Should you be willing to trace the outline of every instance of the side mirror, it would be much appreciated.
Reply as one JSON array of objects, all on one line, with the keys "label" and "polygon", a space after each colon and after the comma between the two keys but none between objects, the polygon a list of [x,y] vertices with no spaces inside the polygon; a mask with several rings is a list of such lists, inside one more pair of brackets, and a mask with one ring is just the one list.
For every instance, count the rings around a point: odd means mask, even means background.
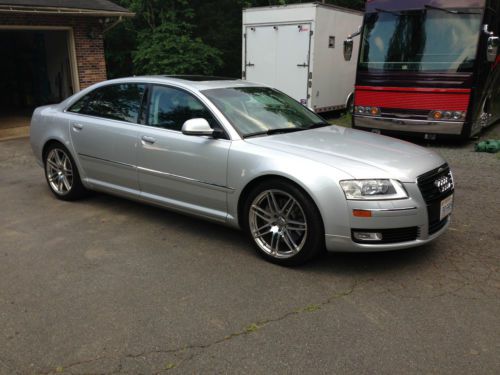
[{"label": "side mirror", "polygon": [[353,44],[354,44],[352,39],[349,38],[344,41],[344,46],[343,50],[344,58],[346,61],[350,61],[352,57],[353,49]]},{"label": "side mirror", "polygon": [[214,129],[211,128],[207,120],[203,118],[195,118],[186,121],[182,127],[182,132],[184,135],[197,136],[214,136]]},{"label": "side mirror", "polygon": [[496,61],[500,42],[499,41],[499,37],[495,36],[490,36],[488,37],[487,46],[487,60],[492,63]]}]

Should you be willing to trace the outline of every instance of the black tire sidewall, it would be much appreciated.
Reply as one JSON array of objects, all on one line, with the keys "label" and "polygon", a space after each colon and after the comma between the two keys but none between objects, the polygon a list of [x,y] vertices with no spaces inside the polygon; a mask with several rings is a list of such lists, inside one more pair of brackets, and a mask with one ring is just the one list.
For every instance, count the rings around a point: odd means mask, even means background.
[{"label": "black tire sidewall", "polygon": [[[77,166],[74,159],[69,151],[65,146],[60,143],[54,143],[48,147],[43,156],[44,175],[50,190],[58,199],[67,201],[71,201],[79,199],[86,195],[86,190],[81,181]],[[70,160],[73,172],[73,181],[72,186],[70,190],[67,194],[62,195],[53,190],[52,186],[50,184],[47,173],[47,159],[50,152],[55,149],[58,149],[63,151]]]},{"label": "black tire sidewall", "polygon": [[[261,182],[248,194],[245,200],[242,221],[242,225],[243,229],[260,256],[273,263],[285,266],[296,266],[304,263],[321,253],[325,246],[324,228],[320,213],[315,203],[305,191],[293,183],[280,179],[274,179]],[[251,233],[249,222],[249,217],[250,207],[255,198],[263,191],[274,189],[281,190],[293,196],[301,206],[307,221],[308,231],[306,241],[299,253],[289,258],[281,259],[273,257],[263,251],[256,243]]]}]

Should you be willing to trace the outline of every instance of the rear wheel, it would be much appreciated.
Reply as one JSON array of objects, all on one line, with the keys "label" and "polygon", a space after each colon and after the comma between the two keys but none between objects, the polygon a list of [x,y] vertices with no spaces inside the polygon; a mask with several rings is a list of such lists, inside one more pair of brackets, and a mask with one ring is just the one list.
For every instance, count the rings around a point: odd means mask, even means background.
[{"label": "rear wheel", "polygon": [[82,183],[75,163],[69,152],[65,147],[58,143],[54,143],[49,147],[45,153],[44,161],[45,169],[45,175],[48,185],[55,196],[59,199],[69,201],[79,199],[86,195],[87,191],[84,187]]},{"label": "rear wheel", "polygon": [[261,183],[249,195],[246,200],[244,219],[244,227],[249,237],[257,248],[259,254],[269,261],[282,265],[289,266],[302,264],[316,255],[324,248],[324,236],[323,226],[320,214],[312,200],[300,189],[292,184],[279,180]]}]

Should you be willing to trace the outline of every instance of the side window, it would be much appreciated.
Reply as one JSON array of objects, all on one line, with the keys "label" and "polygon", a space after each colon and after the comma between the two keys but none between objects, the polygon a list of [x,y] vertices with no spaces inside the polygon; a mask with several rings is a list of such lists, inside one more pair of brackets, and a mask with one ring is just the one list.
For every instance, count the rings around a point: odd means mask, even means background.
[{"label": "side window", "polygon": [[182,90],[170,87],[162,86],[154,86],[151,93],[149,107],[148,125],[172,130],[181,131],[184,122],[190,119],[197,118],[203,118],[207,120],[212,128],[220,128],[220,126],[208,109],[196,98],[192,95]]},{"label": "side window", "polygon": [[145,89],[145,84],[123,84],[111,85],[99,88],[86,95],[68,109],[69,111],[82,114],[129,122],[136,123],[138,119],[143,96]]}]

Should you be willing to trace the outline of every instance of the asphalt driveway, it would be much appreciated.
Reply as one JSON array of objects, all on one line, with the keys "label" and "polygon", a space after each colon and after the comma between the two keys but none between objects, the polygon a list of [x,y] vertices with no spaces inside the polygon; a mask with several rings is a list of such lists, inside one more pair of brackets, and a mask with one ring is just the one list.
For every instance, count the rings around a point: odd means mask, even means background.
[{"label": "asphalt driveway", "polygon": [[99,193],[79,203],[60,202],[51,195],[26,139],[0,142],[0,374],[63,373],[87,374],[114,373],[126,374],[175,373],[301,373],[380,373],[499,374],[500,361],[500,158],[496,155],[472,153],[472,145],[435,147],[449,160],[456,180],[456,205],[451,229],[434,243],[414,250],[377,254],[329,254],[301,268],[289,269],[263,262],[238,231]]}]

